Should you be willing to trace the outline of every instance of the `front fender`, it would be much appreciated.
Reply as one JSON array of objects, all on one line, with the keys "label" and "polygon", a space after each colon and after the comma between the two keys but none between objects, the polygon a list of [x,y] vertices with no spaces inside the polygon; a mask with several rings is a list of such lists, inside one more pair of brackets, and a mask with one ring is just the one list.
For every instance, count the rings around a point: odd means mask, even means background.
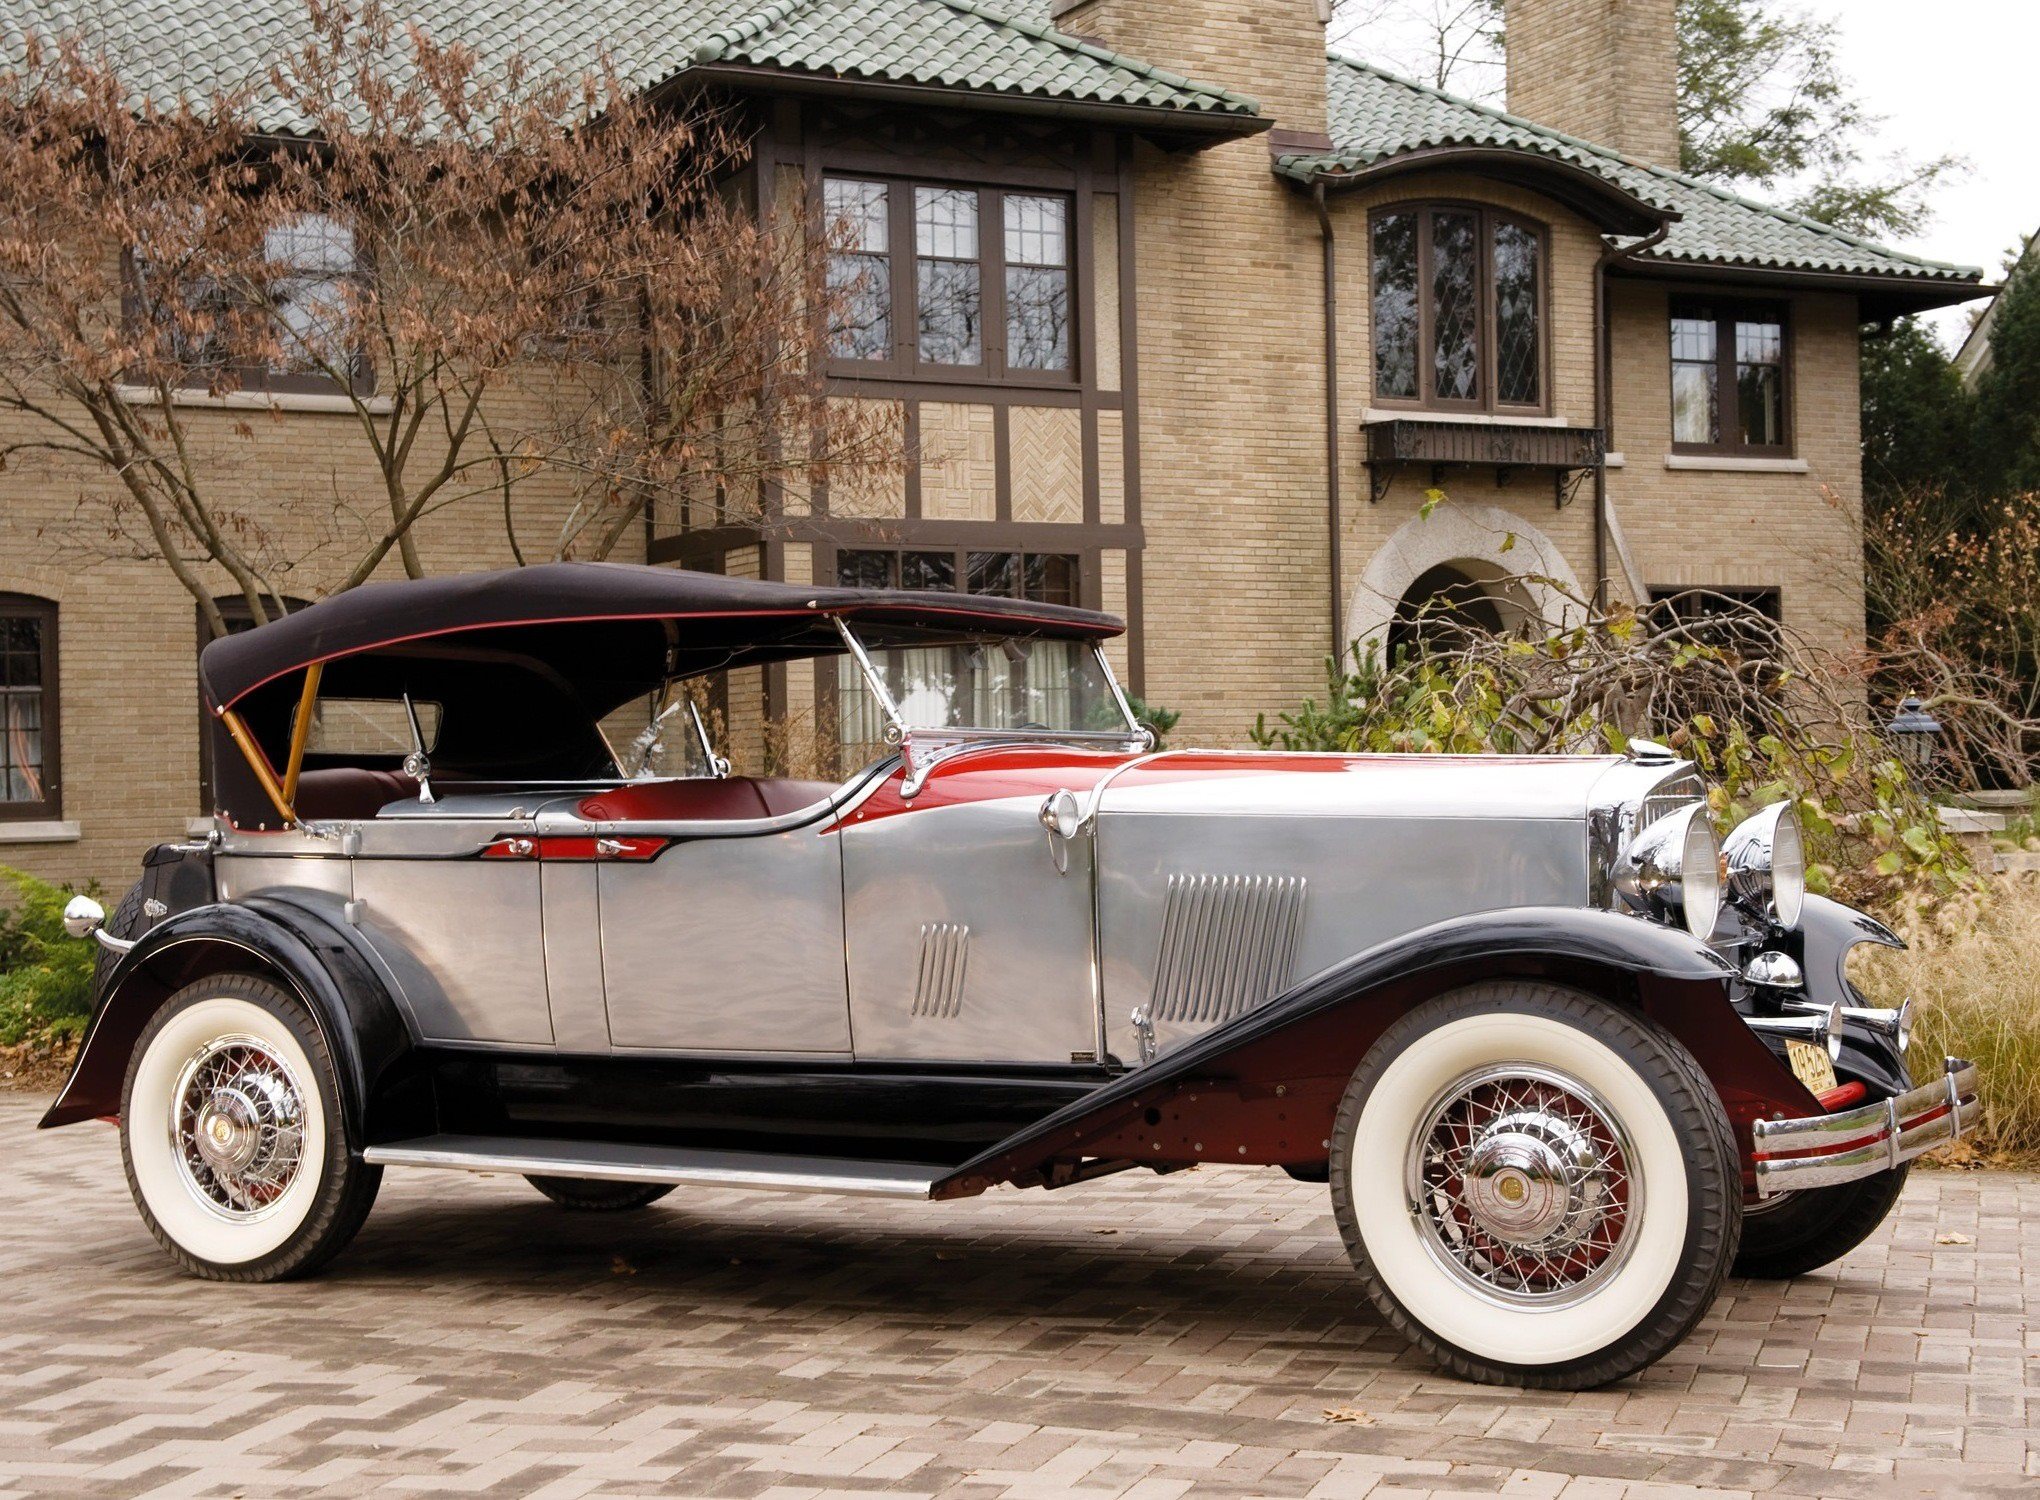
[{"label": "front fender", "polygon": [[[1885,1002],[1867,997],[1847,978],[1849,952],[1864,943],[1903,950],[1906,942],[1879,920],[1831,899],[1809,893],[1805,898],[1796,940],[1808,999],[1824,1007],[1838,1002],[1851,1007],[1881,1007]],[[1895,1036],[1857,1024],[1843,1029],[1841,1056],[1835,1061],[1839,1077],[1864,1081],[1875,1098],[1904,1093],[1914,1085]]]},{"label": "front fender", "polygon": [[350,1145],[358,1150],[368,1139],[368,1122],[417,1111],[404,1086],[412,1042],[396,1005],[350,929],[322,913],[282,900],[254,896],[242,902],[211,904],[180,912],[158,923],[118,963],[107,978],[81,1051],[60,1094],[40,1122],[43,1129],[118,1115],[129,1056],[143,1029],[162,1003],[185,985],[214,974],[242,971],[267,977],[293,991],[311,1012],[335,1065]]},{"label": "front fender", "polygon": [[1477,913],[1437,923],[1376,946],[1312,976],[1270,1002],[1169,1050],[1151,1064],[1128,1072],[960,1166],[937,1186],[937,1196],[960,1196],[1034,1172],[1051,1160],[1104,1155],[1154,1161],[1225,1160],[1246,1163],[1310,1163],[1323,1161],[1338,1099],[1366,1051],[1393,1020],[1424,1000],[1471,983],[1500,978],[1544,979],[1634,1007],[1678,1037],[1707,1071],[1747,1146],[1749,1121],[1776,1108],[1804,1114],[1813,1098],[1745,1025],[1730,1003],[1734,966],[1686,933],[1629,916],[1589,909],[1537,907]]}]

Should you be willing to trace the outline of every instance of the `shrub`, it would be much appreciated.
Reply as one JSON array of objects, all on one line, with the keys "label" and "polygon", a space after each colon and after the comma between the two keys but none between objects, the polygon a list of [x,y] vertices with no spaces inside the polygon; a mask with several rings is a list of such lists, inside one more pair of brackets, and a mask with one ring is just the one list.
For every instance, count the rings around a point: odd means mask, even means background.
[{"label": "shrub", "polygon": [[95,946],[72,939],[62,928],[62,911],[73,892],[17,871],[0,869],[0,875],[12,888],[6,911],[0,911],[0,1045],[67,1045],[82,1035],[90,1009]]},{"label": "shrub", "polygon": [[1672,617],[1569,600],[1575,622],[1539,636],[1496,635],[1444,626],[1429,651],[1405,651],[1387,663],[1374,648],[1354,650],[1351,665],[1328,662],[1326,695],[1253,726],[1255,743],[1284,749],[1418,753],[1540,753],[1626,750],[1633,737],[1659,740],[1698,764],[1718,823],[1728,827],[1766,804],[1790,799],[1809,837],[1809,887],[1860,902],[1912,895],[1943,895],[1975,880],[1960,847],[1943,829],[1929,796],[1881,740],[1859,681],[1802,651],[1778,625],[1725,597],[1700,616]]}]

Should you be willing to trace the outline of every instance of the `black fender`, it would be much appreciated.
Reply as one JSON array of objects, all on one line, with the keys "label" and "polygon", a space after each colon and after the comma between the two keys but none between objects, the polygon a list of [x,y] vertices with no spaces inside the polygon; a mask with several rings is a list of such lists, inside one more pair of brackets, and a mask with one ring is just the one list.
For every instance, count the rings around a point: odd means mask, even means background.
[{"label": "black fender", "polygon": [[1773,1109],[1812,1113],[1813,1098],[1749,1029],[1732,1004],[1738,974],[1732,963],[1685,932],[1629,915],[1580,908],[1526,907],[1463,915],[1403,934],[1311,976],[1267,1004],[1219,1025],[1120,1076],[960,1165],[936,1187],[936,1196],[962,1196],[1036,1172],[1047,1162],[1095,1155],[1167,1161],[1198,1159],[1253,1163],[1322,1161],[1331,1112],[1354,1068],[1383,1030],[1415,1004],[1468,984],[1499,978],[1539,978],[1569,984],[1614,1003],[1633,1006],[1680,1038],[1706,1070],[1747,1143],[1747,1121]]},{"label": "black fender", "polygon": [[[1867,997],[1846,975],[1850,951],[1864,943],[1904,950],[1906,942],[1879,920],[1831,899],[1811,894],[1805,897],[1799,926],[1794,934],[1808,999],[1823,1006],[1877,1007],[1884,1003]],[[1895,1036],[1862,1025],[1844,1027],[1841,1054],[1836,1060],[1837,1076],[1863,1082],[1876,1099],[1907,1091],[1914,1085]]]},{"label": "black fender", "polygon": [[150,1018],[168,997],[195,980],[222,973],[253,973],[272,980],[294,992],[313,1015],[335,1064],[350,1147],[357,1151],[371,1140],[370,1122],[404,1131],[423,1114],[422,1130],[430,1130],[429,1092],[413,1078],[413,1043],[400,1011],[357,935],[339,918],[288,900],[259,896],[200,906],[166,917],[149,930],[109,973],[70,1077],[39,1125],[48,1128],[118,1115],[129,1055]]}]

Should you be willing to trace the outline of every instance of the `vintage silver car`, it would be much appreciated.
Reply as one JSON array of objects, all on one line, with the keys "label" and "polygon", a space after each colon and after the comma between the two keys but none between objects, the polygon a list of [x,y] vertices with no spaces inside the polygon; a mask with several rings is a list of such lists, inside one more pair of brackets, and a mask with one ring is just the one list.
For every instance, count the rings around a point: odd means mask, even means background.
[{"label": "vintage silver car", "polygon": [[[193,1275],[237,1282],[300,1276],[327,1262],[359,1228],[390,1166],[516,1173],[569,1209],[637,1209],[681,1184],[941,1200],[1210,1162],[1275,1167],[1328,1188],[1360,1284],[1381,1314],[1449,1370],[1480,1380],[1576,1389],[1640,1370],[1695,1327],[1728,1274],[1794,1276],[1849,1251],[1891,1210],[1911,1158],[1973,1126],[1976,1071],[1958,1059],[1909,1073],[1907,1008],[1870,1005],[1843,971],[1853,945],[1897,941],[1877,922],[1805,892],[1800,835],[1789,807],[1767,808],[1718,843],[1693,769],[1649,744],[1621,756],[1463,758],[1154,750],[1106,665],[1116,618],[1017,599],[795,587],[642,566],[564,564],[358,589],[206,648],[200,670],[214,733],[217,819],[204,840],[158,847],[112,920],[80,898],[70,921],[109,950],[88,1041],[45,1126],[117,1119],[136,1204],[163,1247]],[[732,776],[710,724],[748,735],[730,681],[804,682],[875,755],[841,781]],[[680,775],[659,764],[670,740],[695,753]]]}]

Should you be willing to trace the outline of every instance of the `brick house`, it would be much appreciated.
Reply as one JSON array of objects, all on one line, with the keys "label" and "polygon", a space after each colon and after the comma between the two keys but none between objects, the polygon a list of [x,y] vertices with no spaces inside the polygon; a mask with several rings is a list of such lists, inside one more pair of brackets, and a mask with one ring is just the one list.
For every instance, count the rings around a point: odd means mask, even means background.
[{"label": "brick house", "polygon": [[[1974,296],[1979,273],[1898,253],[1677,176],[1673,0],[1509,0],[1509,114],[1469,103],[1327,52],[1323,0],[620,0],[500,21],[423,0],[424,23],[488,50],[542,45],[564,66],[589,64],[605,42],[659,88],[727,90],[756,123],[756,154],[735,186],[758,204],[850,228],[834,271],[854,295],[830,370],[846,398],[896,403],[920,462],[853,495],[773,496],[765,522],[662,503],[633,558],[801,582],[885,582],[1025,593],[1108,608],[1131,622],[1118,661],[1135,692],[1185,714],[1180,736],[1224,744],[1320,685],[1327,651],[1405,630],[1411,606],[1442,591],[1491,624],[1562,612],[1561,591],[1641,600],[1701,588],[1746,596],[1809,634],[1844,646],[1862,635],[1857,345],[1865,325]],[[61,876],[124,880],[136,851],[203,810],[191,602],[156,563],[62,564],[48,545],[101,480],[54,466],[0,477],[0,612],[8,616],[9,800],[0,806],[0,862]],[[107,21],[165,82],[280,50],[298,8],[178,1]],[[274,396],[274,417],[223,449],[256,492],[287,474],[339,489],[364,482],[330,404],[314,393]],[[418,533],[429,568],[507,564],[496,518],[448,516]],[[827,701],[832,684],[797,666],[744,686],[758,712],[731,705],[739,727]],[[9,36],[41,13],[0,4]],[[1420,515],[1429,487],[1450,502]]]}]

